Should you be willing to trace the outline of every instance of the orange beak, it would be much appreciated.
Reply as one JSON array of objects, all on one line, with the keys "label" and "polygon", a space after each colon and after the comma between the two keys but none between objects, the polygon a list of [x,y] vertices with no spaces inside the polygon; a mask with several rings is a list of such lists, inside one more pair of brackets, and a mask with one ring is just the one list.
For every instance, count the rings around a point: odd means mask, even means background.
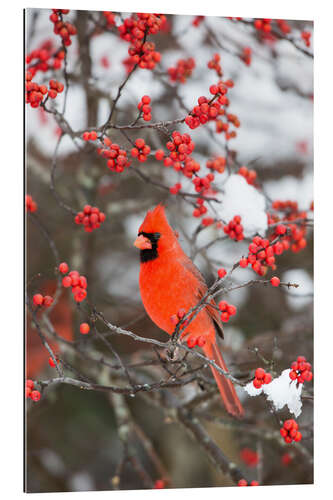
[{"label": "orange beak", "polygon": [[141,234],[141,235],[137,237],[133,245],[141,250],[150,249],[152,249],[152,244],[150,240],[146,237]]}]

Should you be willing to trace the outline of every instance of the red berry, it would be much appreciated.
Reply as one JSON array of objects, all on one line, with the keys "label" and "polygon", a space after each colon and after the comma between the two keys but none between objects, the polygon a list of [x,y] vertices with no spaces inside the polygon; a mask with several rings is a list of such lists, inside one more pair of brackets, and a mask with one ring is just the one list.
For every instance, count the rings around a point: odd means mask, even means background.
[{"label": "red berry", "polygon": [[248,486],[248,484],[246,480],[244,479],[240,479],[238,483],[238,486]]},{"label": "red berry", "polygon": [[34,384],[33,380],[29,379],[27,379],[26,382],[26,387],[28,387],[32,389],[34,388]]},{"label": "red berry", "polygon": [[88,323],[81,323],[80,326],[80,333],[83,334],[88,334],[90,330],[90,327]]},{"label": "red berry", "polygon": [[271,286],[278,287],[280,283],[280,279],[277,277],[272,277],[270,281],[270,283],[273,285]]},{"label": "red berry", "polygon": [[276,233],[280,235],[282,235],[286,233],[286,226],[281,224],[279,224],[276,228]]},{"label": "red berry", "polygon": [[248,266],[248,260],[245,258],[241,258],[243,259],[240,259],[239,263],[240,267],[245,268]]},{"label": "red berry", "polygon": [[163,479],[159,479],[155,481],[154,485],[154,489],[161,489],[165,488],[165,481]]},{"label": "red berry", "polygon": [[136,138],[135,144],[138,149],[142,149],[144,147],[145,143],[144,139],[138,138],[137,140]]},{"label": "red berry", "polygon": [[35,390],[31,392],[30,396],[33,401],[36,402],[40,400],[41,396],[40,392],[37,390]]},{"label": "red berry", "polygon": [[264,384],[268,384],[272,381],[272,377],[271,374],[267,373],[266,373],[264,377]]},{"label": "red berry", "polygon": [[66,274],[69,270],[68,264],[66,262],[62,262],[59,266],[59,270],[62,274]]},{"label": "red berry", "polygon": [[265,375],[265,370],[262,368],[257,368],[255,371],[255,377],[258,379],[263,379]]},{"label": "red berry", "polygon": [[230,317],[229,313],[227,312],[222,312],[221,317],[222,322],[228,322]]},{"label": "red berry", "polygon": [[160,161],[161,160],[164,158],[164,151],[160,149],[158,150],[157,150],[155,154],[155,158]]},{"label": "red berry", "polygon": [[43,303],[43,296],[40,294],[35,294],[33,297],[33,303],[38,306],[42,305]]},{"label": "red berry", "polygon": [[227,302],[222,300],[222,301],[219,302],[218,306],[221,311],[223,311],[227,310],[228,304]]},{"label": "red berry", "polygon": [[197,340],[196,337],[192,336],[191,336],[187,339],[187,343],[189,348],[193,348],[196,344]]},{"label": "red berry", "polygon": [[43,304],[45,307],[49,307],[51,306],[53,302],[53,298],[50,296],[45,296],[43,299]]},{"label": "red berry", "polygon": [[227,272],[224,268],[220,268],[218,271],[218,274],[219,278],[223,278],[227,273]]},{"label": "red berry", "polygon": [[237,308],[233,305],[228,305],[227,310],[227,311],[229,314],[230,315],[235,315],[237,311]]},{"label": "red berry", "polygon": [[253,380],[253,384],[256,389],[260,389],[262,385],[262,381],[256,378]]},{"label": "red berry", "polygon": [[54,362],[52,357],[49,357],[48,361],[50,366],[53,367],[55,367],[56,366]]},{"label": "red berry", "polygon": [[281,458],[281,460],[282,464],[287,466],[291,463],[292,459],[291,455],[289,453],[285,453]]},{"label": "red berry", "polygon": [[291,419],[285,421],[283,426],[287,431],[291,430],[293,426],[293,422],[295,422]]},{"label": "red berry", "polygon": [[62,281],[62,285],[67,288],[71,286],[72,284],[72,278],[69,276],[65,276]]},{"label": "red berry", "polygon": [[143,104],[149,104],[151,102],[151,98],[147,95],[144,95],[141,100]]}]

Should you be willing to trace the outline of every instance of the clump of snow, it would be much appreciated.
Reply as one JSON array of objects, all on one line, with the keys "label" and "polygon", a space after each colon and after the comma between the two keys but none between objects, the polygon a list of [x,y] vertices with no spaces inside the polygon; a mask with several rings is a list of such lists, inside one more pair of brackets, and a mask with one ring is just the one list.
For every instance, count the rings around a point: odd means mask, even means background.
[{"label": "clump of snow", "polygon": [[295,310],[299,310],[309,304],[313,303],[313,281],[310,275],[303,269],[291,269],[282,274],[281,278],[283,282],[299,283],[299,288],[291,288],[288,292],[286,296],[288,304],[291,308]]},{"label": "clump of snow", "polygon": [[222,203],[218,208],[219,214],[225,222],[229,222],[235,215],[241,216],[245,236],[250,236],[257,233],[264,235],[267,228],[267,216],[265,210],[265,198],[257,189],[247,183],[243,177],[237,174],[233,174],[228,178],[223,187],[223,194],[218,195]]},{"label": "clump of snow", "polygon": [[264,385],[259,389],[254,388],[252,380],[243,389],[248,393],[249,396],[254,397],[262,393],[266,395],[268,401],[272,402],[276,410],[280,410],[287,404],[289,411],[297,417],[301,414],[302,408],[301,394],[302,392],[303,384],[297,384],[297,381],[291,381],[289,374],[291,370],[287,369],[282,372],[280,376],[272,380],[272,382]]}]

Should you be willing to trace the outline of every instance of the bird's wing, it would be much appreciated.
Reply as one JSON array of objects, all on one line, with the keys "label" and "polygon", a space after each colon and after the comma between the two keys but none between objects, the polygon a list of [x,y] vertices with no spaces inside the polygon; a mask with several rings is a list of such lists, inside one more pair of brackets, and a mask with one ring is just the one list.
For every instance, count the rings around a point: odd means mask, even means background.
[{"label": "bird's wing", "polygon": [[[207,291],[207,286],[204,278],[199,270],[191,260],[187,255],[183,263],[184,267],[196,277],[198,284],[197,297],[199,302],[204,295]],[[212,320],[217,334],[223,339],[224,337],[222,322],[221,320],[219,311],[216,308],[216,303],[213,298],[210,302],[213,306],[207,305],[206,310],[209,316]]]}]

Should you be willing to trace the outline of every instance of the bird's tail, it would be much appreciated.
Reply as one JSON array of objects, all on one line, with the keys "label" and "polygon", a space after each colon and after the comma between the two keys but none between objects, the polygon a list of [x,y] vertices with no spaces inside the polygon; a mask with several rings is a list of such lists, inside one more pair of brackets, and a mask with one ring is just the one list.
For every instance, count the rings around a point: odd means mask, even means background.
[{"label": "bird's tail", "polygon": [[[234,416],[239,418],[243,416],[244,410],[237,395],[235,388],[233,384],[230,379],[225,377],[217,370],[212,366],[210,366],[217,384],[224,404],[227,411]],[[224,371],[228,372],[227,367],[220,351],[216,343],[216,342],[212,344],[207,342],[203,347],[204,352],[207,357],[212,360]]]}]

